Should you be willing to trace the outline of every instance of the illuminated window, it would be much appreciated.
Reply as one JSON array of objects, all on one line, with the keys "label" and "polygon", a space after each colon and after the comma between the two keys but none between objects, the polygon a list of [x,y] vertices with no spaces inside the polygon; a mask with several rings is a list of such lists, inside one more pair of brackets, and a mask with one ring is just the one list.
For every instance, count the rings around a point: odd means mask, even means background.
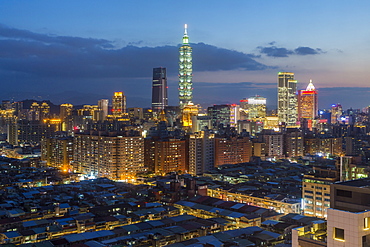
[{"label": "illuminated window", "polygon": [[364,229],[369,229],[370,227],[370,217],[366,217],[365,219],[364,217]]},{"label": "illuminated window", "polygon": [[334,237],[335,239],[344,241],[344,229],[336,228],[334,228]]}]

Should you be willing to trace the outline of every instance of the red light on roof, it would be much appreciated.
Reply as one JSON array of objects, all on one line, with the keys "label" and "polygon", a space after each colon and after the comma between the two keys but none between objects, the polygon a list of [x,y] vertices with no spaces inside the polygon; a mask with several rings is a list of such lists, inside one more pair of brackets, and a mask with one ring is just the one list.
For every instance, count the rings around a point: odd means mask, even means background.
[{"label": "red light on roof", "polygon": [[302,90],[301,93],[301,95],[310,95],[317,94],[317,91],[308,91]]}]

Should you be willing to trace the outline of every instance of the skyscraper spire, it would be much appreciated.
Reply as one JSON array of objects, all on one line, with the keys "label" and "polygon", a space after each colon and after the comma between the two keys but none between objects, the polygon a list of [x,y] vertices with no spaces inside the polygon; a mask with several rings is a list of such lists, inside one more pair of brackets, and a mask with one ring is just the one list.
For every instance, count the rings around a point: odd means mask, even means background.
[{"label": "skyscraper spire", "polygon": [[189,43],[189,38],[187,32],[187,25],[185,25],[184,35],[182,39],[182,45],[179,49],[179,105],[181,109],[186,105],[192,102],[193,97],[192,92],[193,88],[192,87],[192,49]]},{"label": "skyscraper spire", "polygon": [[312,81],[311,79],[306,89],[306,91],[315,91],[315,88],[312,82]]},{"label": "skyscraper spire", "polygon": [[183,44],[188,44],[189,42],[189,38],[187,32],[187,24],[185,24],[184,27],[184,35],[182,41]]}]

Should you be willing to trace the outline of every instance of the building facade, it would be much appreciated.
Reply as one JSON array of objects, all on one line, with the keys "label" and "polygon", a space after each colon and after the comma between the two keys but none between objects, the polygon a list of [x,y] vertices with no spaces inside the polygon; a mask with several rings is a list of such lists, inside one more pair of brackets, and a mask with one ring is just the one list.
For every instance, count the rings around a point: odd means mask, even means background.
[{"label": "building facade", "polygon": [[73,159],[73,137],[53,137],[49,138],[45,138],[42,143],[41,148],[41,160],[45,161],[47,162],[47,166],[54,167],[58,168],[66,172],[68,171],[72,171],[71,163]]},{"label": "building facade", "polygon": [[112,113],[113,117],[122,117],[122,115],[126,113],[126,97],[123,92],[115,92],[112,99]]},{"label": "building facade", "polygon": [[161,68],[153,68],[152,92],[152,108],[153,112],[161,112],[159,111],[166,109],[164,108],[168,106],[167,85],[166,68],[165,68],[159,67]]},{"label": "building facade", "polygon": [[249,136],[232,136],[228,137],[215,137],[215,167],[217,167],[226,164],[235,164],[240,163],[249,162],[252,154],[252,144]]},{"label": "building facade", "polygon": [[298,93],[298,116],[299,120],[304,119],[310,120],[314,120],[318,115],[318,93],[314,86],[312,82],[312,80],[310,80],[310,82],[307,87],[306,90],[299,90]]},{"label": "building facade", "polygon": [[278,117],[280,123],[284,123],[288,126],[293,126],[297,125],[298,118],[298,114],[297,89],[297,80],[294,80],[294,73],[288,72],[279,72],[278,75]]},{"label": "building facade", "polygon": [[189,44],[189,38],[187,32],[187,26],[185,23],[185,29],[181,47],[179,49],[179,103],[180,109],[192,102],[193,97],[192,90],[193,92],[192,83],[192,48]]},{"label": "building facade", "polygon": [[144,171],[144,139],[140,136],[131,136],[126,133],[108,132],[94,132],[92,131],[88,133],[76,133],[74,140],[73,168],[77,172],[91,176],[100,177],[106,177],[110,179],[126,180],[136,175],[136,173]]},{"label": "building facade", "polygon": [[191,134],[189,137],[189,173],[195,176],[200,175],[211,170],[214,165],[214,146],[215,136],[207,130],[208,131],[201,131],[198,133]]},{"label": "building facade", "polygon": [[266,98],[259,96],[254,96],[256,97],[251,97],[247,99],[244,99],[240,100],[240,104],[241,110],[244,114],[246,117],[246,119],[259,118],[265,118],[266,116]]}]

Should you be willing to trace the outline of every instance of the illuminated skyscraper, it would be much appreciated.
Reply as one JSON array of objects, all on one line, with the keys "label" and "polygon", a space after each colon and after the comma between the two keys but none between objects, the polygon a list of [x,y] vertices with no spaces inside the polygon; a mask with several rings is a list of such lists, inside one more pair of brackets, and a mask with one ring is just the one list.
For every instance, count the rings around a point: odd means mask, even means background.
[{"label": "illuminated skyscraper", "polygon": [[61,104],[60,107],[60,118],[62,122],[62,131],[72,131],[72,117],[73,105],[71,104]]},{"label": "illuminated skyscraper", "polygon": [[192,49],[189,43],[189,38],[187,34],[187,24],[185,24],[185,30],[184,35],[182,39],[182,45],[179,49],[179,104],[180,108],[182,108],[189,103],[192,102],[193,97],[192,92]]},{"label": "illuminated skyscraper", "polygon": [[242,112],[247,116],[247,119],[258,118],[262,118],[266,117],[266,98],[259,96],[254,96],[256,97],[251,97],[247,99],[244,99],[240,100],[240,107],[242,108]]},{"label": "illuminated skyscraper", "polygon": [[121,117],[125,112],[126,114],[126,96],[122,93],[124,92],[115,92],[112,99],[112,115],[115,117]]},{"label": "illuminated skyscraper", "polygon": [[284,123],[288,126],[293,126],[297,124],[298,117],[297,104],[297,80],[294,80],[294,73],[288,72],[279,72],[278,75],[278,118],[280,123]]},{"label": "illuminated skyscraper", "polygon": [[343,113],[343,109],[341,105],[341,104],[337,103],[339,104],[333,104],[331,107],[331,123],[334,124],[338,123],[341,119],[340,119]]},{"label": "illuminated skyscraper", "polygon": [[317,91],[314,86],[312,82],[312,80],[310,80],[310,82],[307,87],[306,90],[299,90],[298,95],[298,118],[299,120],[303,119],[312,120],[318,115],[318,102]]},{"label": "illuminated skyscraper", "polygon": [[100,111],[101,109],[101,120],[104,120],[108,114],[108,108],[109,100],[107,99],[102,99],[98,101],[98,107]]},{"label": "illuminated skyscraper", "polygon": [[165,109],[168,105],[167,86],[166,68],[165,68],[159,67],[161,68],[155,68],[153,69],[152,100],[152,109],[154,112],[158,112]]}]

